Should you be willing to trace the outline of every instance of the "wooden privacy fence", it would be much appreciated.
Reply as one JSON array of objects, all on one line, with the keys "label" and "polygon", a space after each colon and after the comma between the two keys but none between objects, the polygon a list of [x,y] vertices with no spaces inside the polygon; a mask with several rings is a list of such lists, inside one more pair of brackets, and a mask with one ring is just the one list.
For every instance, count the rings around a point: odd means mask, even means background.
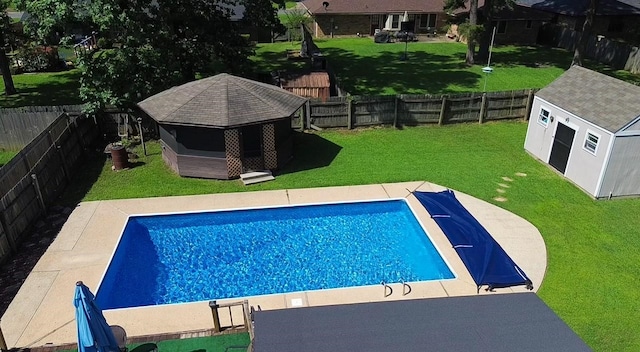
[{"label": "wooden privacy fence", "polygon": [[[608,39],[604,37],[590,34],[587,44],[585,52],[586,57],[608,65],[618,69],[623,69],[635,74],[640,73],[640,48],[636,46],[632,46],[628,44]],[[545,24],[540,31],[539,40],[541,44],[559,47],[570,51],[574,51],[582,32],[577,31],[555,24]]]},{"label": "wooden privacy fence", "polygon": [[293,122],[298,126],[309,128],[317,127],[322,128],[341,127],[352,128],[376,125],[391,125],[396,126],[426,124],[444,124],[470,122],[480,122],[511,119],[528,119],[535,90],[459,94],[455,95],[413,95],[333,97],[325,101],[311,100],[307,105],[304,121],[297,120]]},{"label": "wooden privacy fence", "polygon": [[61,106],[31,106],[15,108],[0,109],[0,148],[14,150],[18,150],[26,145],[64,112],[73,113],[79,113],[82,109],[83,105],[63,105]]},{"label": "wooden privacy fence", "polygon": [[71,178],[74,167],[83,154],[86,147],[92,143],[97,135],[97,129],[92,119],[88,119],[77,115],[61,114],[10,161],[0,169],[0,238],[0,263],[4,262],[10,254],[16,251],[21,239],[40,216],[45,213],[48,206],[57,198],[67,185]]}]

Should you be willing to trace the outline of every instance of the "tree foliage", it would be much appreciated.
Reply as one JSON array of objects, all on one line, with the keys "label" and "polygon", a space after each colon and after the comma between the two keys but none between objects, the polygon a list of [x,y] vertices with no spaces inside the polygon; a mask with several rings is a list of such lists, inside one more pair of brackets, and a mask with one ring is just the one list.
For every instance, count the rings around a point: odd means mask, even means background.
[{"label": "tree foliage", "polygon": [[94,112],[106,105],[129,107],[149,96],[163,90],[195,79],[197,75],[207,75],[221,71],[238,73],[247,68],[248,58],[252,51],[247,39],[240,35],[238,23],[229,20],[234,2],[227,0],[214,1],[202,0],[18,0],[18,6],[31,14],[31,19],[24,27],[43,42],[68,41],[71,33],[78,30],[95,31],[102,44],[109,43],[106,48],[91,49],[80,54],[78,65],[82,71],[80,95],[88,107],[88,112]]},{"label": "tree foliage", "polygon": [[285,33],[286,29],[278,17],[278,8],[284,7],[284,0],[257,0],[244,0],[245,10],[243,20],[247,26],[259,27],[263,30],[270,30],[274,37],[281,34]]}]

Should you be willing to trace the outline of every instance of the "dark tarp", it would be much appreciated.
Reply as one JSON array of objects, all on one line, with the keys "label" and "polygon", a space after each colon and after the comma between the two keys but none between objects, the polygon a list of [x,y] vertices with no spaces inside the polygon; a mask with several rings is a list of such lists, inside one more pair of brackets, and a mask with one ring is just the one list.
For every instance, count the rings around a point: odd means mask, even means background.
[{"label": "dark tarp", "polygon": [[487,231],[466,209],[456,198],[453,191],[448,190],[440,192],[413,192],[416,197],[443,231],[462,260],[479,288],[483,285],[487,285],[489,289],[522,285],[527,285],[527,289],[533,289],[532,282]]},{"label": "dark tarp", "polygon": [[360,351],[373,352],[457,352],[461,351],[522,352],[546,352],[551,351],[574,352],[592,351],[534,292],[500,294],[377,302],[257,311],[254,312],[254,336],[253,347],[255,352],[298,352],[302,351],[325,352]]}]

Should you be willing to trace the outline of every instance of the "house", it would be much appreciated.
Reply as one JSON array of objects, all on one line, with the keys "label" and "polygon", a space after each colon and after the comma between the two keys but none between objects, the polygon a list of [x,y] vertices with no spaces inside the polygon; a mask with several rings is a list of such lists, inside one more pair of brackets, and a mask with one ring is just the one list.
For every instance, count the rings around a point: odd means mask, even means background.
[{"label": "house", "polygon": [[604,198],[640,195],[640,87],[578,66],[573,66],[548,86],[536,93],[533,102],[524,146],[527,151],[540,160],[550,165],[583,190],[595,198]]},{"label": "house", "polygon": [[[542,11],[515,4],[512,8],[503,8],[493,15],[493,25],[496,29],[494,43],[500,45],[510,44],[529,45],[536,44],[539,31],[543,24],[552,20],[552,14]],[[483,6],[478,9],[482,15]]]},{"label": "house", "polygon": [[394,1],[382,0],[306,0],[301,3],[313,19],[311,26],[311,31],[315,37],[354,36],[358,34],[365,35],[374,35],[379,30],[400,31],[402,18],[406,10],[410,24],[407,29],[416,33],[432,33],[445,25],[447,17],[443,9],[443,2],[439,0],[398,0]]},{"label": "house", "polygon": [[[638,33],[640,33],[640,0],[600,0],[592,29],[592,33],[611,38],[631,40],[638,40]],[[590,5],[590,0],[562,0],[558,1],[538,0],[517,0],[518,5],[546,12],[552,15],[550,22],[564,26],[577,31],[582,31],[583,25],[586,18],[586,13]]]}]

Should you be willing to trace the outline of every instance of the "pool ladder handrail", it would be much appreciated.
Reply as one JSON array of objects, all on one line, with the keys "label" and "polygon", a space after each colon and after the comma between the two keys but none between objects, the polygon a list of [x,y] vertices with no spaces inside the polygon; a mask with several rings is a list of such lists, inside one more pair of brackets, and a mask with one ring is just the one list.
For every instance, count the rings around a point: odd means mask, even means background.
[{"label": "pool ladder handrail", "polygon": [[383,281],[381,281],[382,286],[383,284],[384,290],[384,297],[388,297],[389,296],[393,293],[393,289],[387,284]]},{"label": "pool ladder handrail", "polygon": [[405,296],[411,293],[412,289],[410,285],[405,282],[405,280],[401,280],[402,286],[403,286],[403,290],[402,295]]}]

